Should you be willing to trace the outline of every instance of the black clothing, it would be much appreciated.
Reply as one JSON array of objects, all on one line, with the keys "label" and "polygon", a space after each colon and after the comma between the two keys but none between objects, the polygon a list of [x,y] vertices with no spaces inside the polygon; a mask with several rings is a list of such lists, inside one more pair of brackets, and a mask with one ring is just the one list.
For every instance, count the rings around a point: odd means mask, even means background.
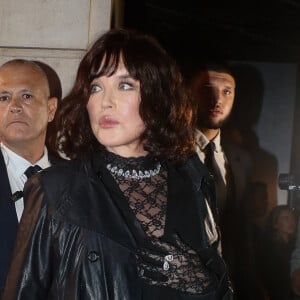
[{"label": "black clothing", "polygon": [[[13,249],[13,245],[16,237],[18,225],[18,221],[14,202],[12,196],[8,175],[4,159],[1,150],[0,153],[0,241],[0,295],[2,294],[4,287],[5,282],[6,274],[8,270],[11,256]],[[48,153],[49,160],[52,165],[58,164],[63,162],[64,160],[61,158],[56,157]],[[23,193],[20,193],[21,198]]]},{"label": "black clothing", "polygon": [[[130,300],[147,299],[197,299],[207,300],[230,299],[226,268],[216,249],[216,243],[210,245],[204,220],[209,217],[205,199],[215,215],[214,192],[210,177],[196,155],[183,165],[175,166],[167,162],[161,162],[161,172],[158,177],[164,180],[167,173],[167,189],[161,192],[161,211],[166,211],[165,217],[157,223],[158,230],[152,229],[157,225],[147,223],[141,224],[138,220],[138,212],[148,212],[145,208],[145,201],[137,211],[136,203],[130,208],[129,198],[133,196],[134,190],[128,187],[127,197],[121,192],[122,184],[107,168],[107,163],[99,152],[91,158],[81,161],[69,161],[63,166],[50,168],[34,176],[25,186],[26,207],[21,222],[12,264],[4,294],[4,300],[15,299],[31,300],[40,299],[126,299]],[[193,251],[189,254],[199,256],[200,264],[195,263],[192,268],[199,266],[209,274],[207,288],[203,290],[206,295],[197,295],[181,291],[178,285],[173,288],[164,285],[165,280],[170,280],[168,270],[163,270],[162,265],[173,255],[181,254],[177,250],[183,245]],[[163,233],[159,238],[152,233],[161,231],[161,223],[164,223]],[[154,187],[151,177],[146,187]],[[164,209],[164,192],[167,196],[167,205]],[[124,170],[119,170],[122,175]],[[147,192],[144,197],[149,197]]]},{"label": "black clothing", "polygon": [[265,233],[262,238],[260,242],[258,261],[258,266],[259,264],[262,283],[268,295],[270,300],[287,300],[292,299],[291,283],[290,274],[290,266],[291,254],[294,248],[295,244],[295,240],[285,241],[276,235],[269,233]]},{"label": "black clothing", "polygon": [[[106,162],[119,170],[130,172],[132,170],[136,172],[136,176],[139,176],[138,173],[142,174],[142,180],[138,180],[133,177],[118,175],[118,172],[114,172],[112,175],[128,202],[130,207],[141,224],[144,230],[148,236],[154,236],[159,237],[163,235],[163,231],[165,224],[165,219],[167,203],[167,170],[162,170],[155,176],[150,176],[150,172],[156,169],[158,165],[161,170],[161,164],[148,156],[135,158],[124,158],[108,152],[104,158]],[[148,172],[148,178],[144,174]]]},{"label": "black clothing", "polygon": [[[105,160],[109,166],[109,170],[113,170],[112,174],[121,191],[122,191],[132,210],[152,244],[153,247],[161,251],[165,250],[165,255],[171,255],[167,261],[160,261],[157,256],[159,267],[165,263],[165,268],[169,268],[172,261],[172,270],[167,270],[169,280],[167,279],[161,283],[157,283],[156,279],[145,277],[144,273],[141,277],[148,281],[151,285],[159,285],[171,287],[183,291],[187,291],[193,294],[208,292],[216,288],[213,281],[214,275],[209,272],[203,265],[198,254],[189,247],[180,241],[178,236],[176,240],[176,247],[164,244],[157,239],[162,236],[164,232],[167,204],[167,170],[159,165],[161,164],[148,156],[136,158],[124,158],[112,153],[107,152],[105,156]],[[146,264],[141,259],[141,264],[143,264],[143,273],[146,268],[149,272],[156,272],[156,267],[151,265],[148,269]],[[144,251],[142,254],[155,260],[155,255],[151,252]],[[157,173],[156,176],[150,176],[152,171],[152,174]],[[159,174],[154,170],[160,170]],[[137,174],[133,176],[128,176],[131,174]],[[141,177],[140,180],[135,177]]]},{"label": "black clothing", "polygon": [[254,255],[254,249],[251,239],[252,235],[249,211],[249,200],[251,184],[252,166],[250,157],[248,153],[239,147],[223,139],[222,142],[222,147],[226,157],[226,166],[227,196],[225,208],[220,212],[220,228],[222,239],[222,251],[224,259],[228,267],[229,272],[235,292],[235,300],[260,300],[264,298],[256,275]]}]

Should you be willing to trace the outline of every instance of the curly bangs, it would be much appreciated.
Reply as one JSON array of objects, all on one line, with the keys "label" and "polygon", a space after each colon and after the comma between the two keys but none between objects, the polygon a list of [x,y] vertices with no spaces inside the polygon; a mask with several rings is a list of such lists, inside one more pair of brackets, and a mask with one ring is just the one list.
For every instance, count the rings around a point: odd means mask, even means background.
[{"label": "curly bangs", "polygon": [[188,99],[183,87],[182,78],[176,64],[154,38],[129,30],[120,29],[109,31],[103,35],[93,44],[80,63],[75,83],[71,92],[63,101],[60,113],[60,148],[64,153],[73,158],[101,147],[93,135],[89,122],[86,107],[90,92],[90,85],[93,80],[101,76],[110,76],[115,73],[122,61],[131,77],[140,82],[141,94],[140,114],[146,128],[141,138],[147,151],[154,156],[176,161],[186,158],[194,149],[193,130],[191,124],[191,110]]},{"label": "curly bangs", "polygon": [[183,84],[182,76],[175,62],[153,37],[139,34],[131,33],[130,39],[122,49],[122,57],[125,67],[131,76],[140,82],[141,94],[140,114],[145,124],[145,131],[141,138],[143,139],[145,149],[154,156],[175,161],[179,161],[183,160],[194,151],[194,129],[192,125],[192,108]]}]

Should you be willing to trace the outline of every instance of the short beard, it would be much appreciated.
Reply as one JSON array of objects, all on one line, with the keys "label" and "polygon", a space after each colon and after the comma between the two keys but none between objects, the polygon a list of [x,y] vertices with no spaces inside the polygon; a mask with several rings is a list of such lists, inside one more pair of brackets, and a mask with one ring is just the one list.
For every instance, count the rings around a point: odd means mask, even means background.
[{"label": "short beard", "polygon": [[216,129],[219,129],[223,127],[228,121],[230,117],[230,115],[227,116],[227,117],[222,120],[221,120],[217,122],[213,122],[212,120],[205,118],[203,118],[199,117],[197,124],[198,128]]}]

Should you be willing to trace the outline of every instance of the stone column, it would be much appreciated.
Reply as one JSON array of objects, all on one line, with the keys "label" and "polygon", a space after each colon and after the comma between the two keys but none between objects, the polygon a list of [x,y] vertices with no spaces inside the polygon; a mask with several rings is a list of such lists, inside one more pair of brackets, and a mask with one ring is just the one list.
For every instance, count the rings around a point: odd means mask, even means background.
[{"label": "stone column", "polygon": [[1,0],[0,9],[0,65],[8,60],[15,58],[23,58],[31,60],[38,60],[51,66],[57,73],[61,79],[64,96],[70,89],[74,80],[79,62],[89,45],[102,33],[110,28],[111,0]]}]

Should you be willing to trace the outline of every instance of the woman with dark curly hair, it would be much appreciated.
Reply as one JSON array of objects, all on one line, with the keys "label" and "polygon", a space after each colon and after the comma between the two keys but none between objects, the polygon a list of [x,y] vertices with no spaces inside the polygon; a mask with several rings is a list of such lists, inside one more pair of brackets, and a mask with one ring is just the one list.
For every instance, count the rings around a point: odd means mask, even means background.
[{"label": "woman with dark curly hair", "polygon": [[62,152],[73,159],[61,167],[50,168],[34,176],[24,190],[26,206],[20,228],[4,295],[4,299],[157,299],[230,299],[231,292],[228,283],[226,268],[218,251],[219,238],[216,222],[216,212],[213,181],[194,152],[194,145],[191,107],[183,88],[181,76],[174,62],[153,38],[126,30],[110,30],[97,40],[81,61],[73,89],[63,101],[58,117],[58,129],[57,144]]}]

